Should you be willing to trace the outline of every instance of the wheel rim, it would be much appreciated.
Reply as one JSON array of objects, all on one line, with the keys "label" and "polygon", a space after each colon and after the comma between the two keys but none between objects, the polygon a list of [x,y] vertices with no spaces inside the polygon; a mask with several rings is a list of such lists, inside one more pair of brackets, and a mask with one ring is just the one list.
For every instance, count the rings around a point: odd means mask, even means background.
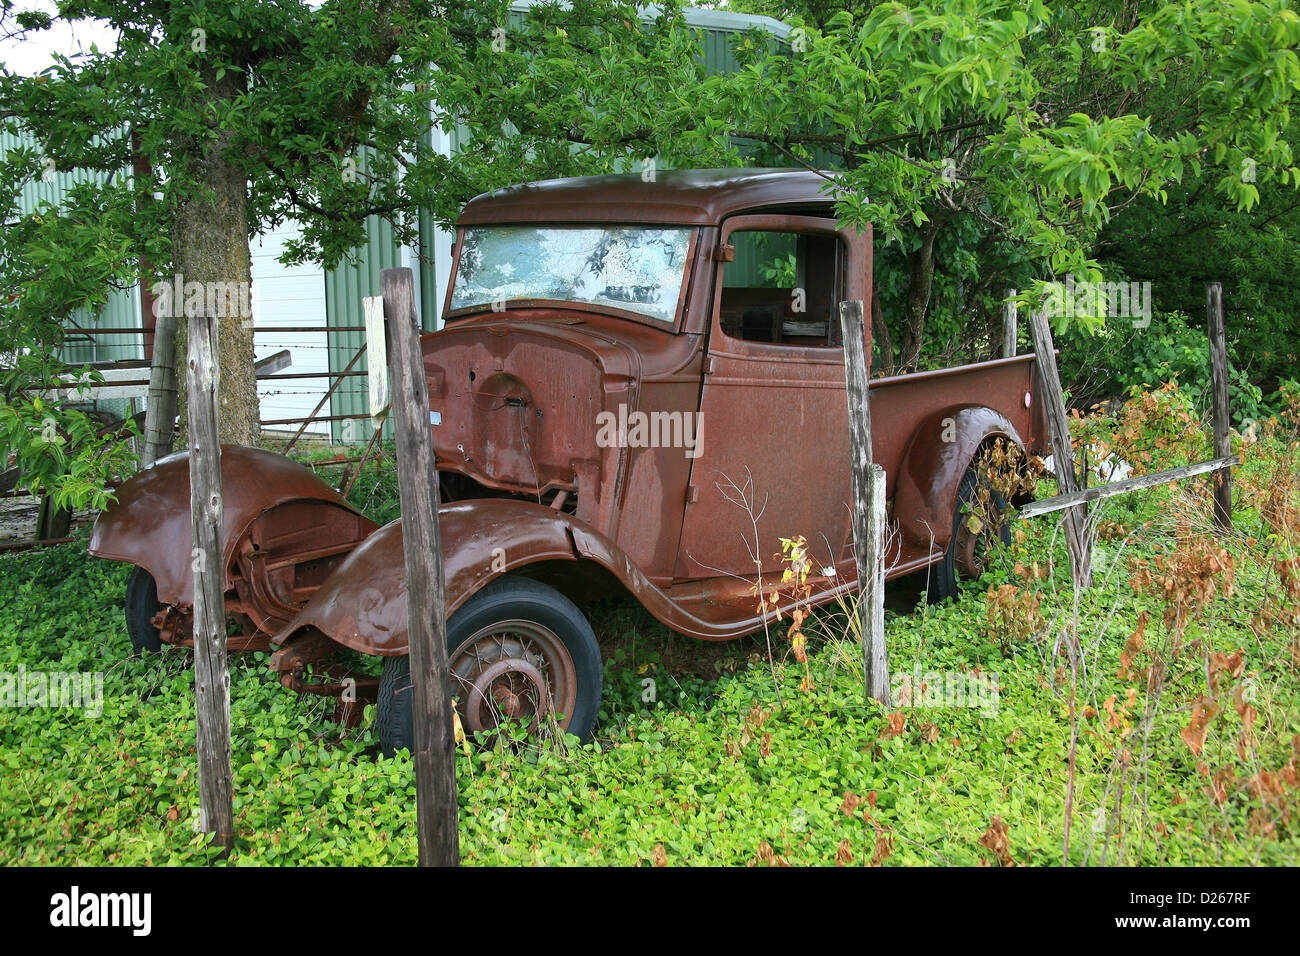
[{"label": "wheel rim", "polygon": [[566,647],[555,632],[533,621],[510,620],[483,627],[460,644],[451,655],[452,694],[459,699],[458,707],[466,734],[495,731],[504,719],[523,720],[531,734],[542,736],[553,726],[566,730],[573,713],[577,695],[576,667]]},{"label": "wheel rim", "polygon": [[[977,580],[984,571],[985,559],[994,542],[1000,541],[1003,518],[1001,511],[993,501],[991,492],[983,506],[979,505],[980,494],[978,489],[972,497],[970,511],[959,515],[958,524],[955,536],[954,559],[954,570],[959,579]],[[981,525],[979,533],[972,532],[968,526],[972,515],[978,517]]]}]

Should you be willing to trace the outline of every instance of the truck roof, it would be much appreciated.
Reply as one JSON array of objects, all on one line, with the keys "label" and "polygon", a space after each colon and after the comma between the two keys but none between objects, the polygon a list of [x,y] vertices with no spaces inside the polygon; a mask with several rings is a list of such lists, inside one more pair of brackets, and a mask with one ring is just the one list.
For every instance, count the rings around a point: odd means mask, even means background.
[{"label": "truck roof", "polygon": [[825,175],[805,169],[749,168],[743,169],[658,170],[653,181],[645,182],[639,173],[554,179],[512,186],[476,196],[463,209],[457,225],[539,222],[626,222],[695,225],[717,225],[726,217],[740,212],[771,211],[829,204],[832,200]]}]

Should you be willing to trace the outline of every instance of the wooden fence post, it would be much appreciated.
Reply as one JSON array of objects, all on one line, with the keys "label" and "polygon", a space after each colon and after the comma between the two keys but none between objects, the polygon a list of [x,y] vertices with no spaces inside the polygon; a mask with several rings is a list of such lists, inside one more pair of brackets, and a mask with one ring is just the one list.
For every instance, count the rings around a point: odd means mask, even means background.
[{"label": "wooden fence post", "polygon": [[1002,357],[1006,358],[1013,357],[1017,354],[1017,303],[1010,300],[1016,295],[1016,290],[1011,289],[1007,291],[1007,300],[1003,306],[1003,322]]},{"label": "wooden fence post", "polygon": [[[376,359],[368,363],[367,372],[369,410],[373,426],[382,430],[384,412],[391,399],[389,388],[389,372],[386,361]],[[371,296],[362,298],[365,331],[366,351],[369,356],[386,356],[388,351],[385,335],[385,321],[382,297]]]},{"label": "wooden fence post", "polygon": [[229,850],[233,844],[233,823],[229,683],[222,557],[223,502],[217,416],[218,360],[218,325],[212,317],[199,308],[188,316],[188,429],[191,444],[189,466],[192,531],[191,565],[194,577],[193,647],[197,726],[197,752],[200,798],[200,830],[213,834],[213,844]]},{"label": "wooden fence post", "polygon": [[[1207,316],[1211,373],[1214,458],[1225,458],[1231,454],[1229,433],[1230,423],[1226,337],[1221,284],[1217,282],[1207,283]],[[1214,472],[1214,523],[1222,530],[1232,530],[1232,476],[1230,467]]]},{"label": "wooden fence post", "polygon": [[[1056,363],[1054,346],[1046,313],[1040,309],[1031,310],[1031,328],[1040,382],[1039,396],[1044,403],[1044,417],[1048,425],[1052,446],[1057,481],[1062,493],[1069,494],[1080,490],[1074,467],[1074,460],[1062,389]],[[1068,509],[1065,518],[1066,539],[1074,581],[1082,590],[1091,587],[1091,546],[1084,509],[1081,505]]]},{"label": "wooden fence post", "polygon": [[[869,510],[865,537],[867,560],[859,562],[858,569],[860,584],[869,596],[867,612],[862,615],[864,661],[869,655],[870,665],[863,668],[868,695],[887,707],[891,706],[887,648],[884,621],[884,596],[886,544],[886,520],[885,473],[882,466],[873,462],[870,466],[870,475],[866,505]],[[869,577],[863,578],[865,572]]]},{"label": "wooden fence post", "polygon": [[439,493],[433,449],[427,384],[419,341],[412,271],[408,268],[383,269],[381,279],[389,351],[409,617],[408,623],[420,866],[456,866],[459,861],[458,830],[458,798],[446,635],[444,577],[438,518]]},{"label": "wooden fence post", "polygon": [[73,515],[71,509],[56,507],[53,496],[47,495],[40,500],[38,512],[37,532],[35,537],[35,541],[46,541],[66,538],[70,533]]},{"label": "wooden fence post", "polygon": [[156,317],[144,435],[144,449],[141,465],[147,467],[171,452],[178,401],[176,361],[176,339],[177,319],[170,309]]},{"label": "wooden fence post", "polygon": [[869,392],[869,358],[866,345],[863,301],[853,300],[840,303],[849,421],[853,502],[853,532],[859,590],[858,609],[864,664],[865,696],[890,707],[890,686],[883,613],[885,502],[884,470],[873,462]]}]

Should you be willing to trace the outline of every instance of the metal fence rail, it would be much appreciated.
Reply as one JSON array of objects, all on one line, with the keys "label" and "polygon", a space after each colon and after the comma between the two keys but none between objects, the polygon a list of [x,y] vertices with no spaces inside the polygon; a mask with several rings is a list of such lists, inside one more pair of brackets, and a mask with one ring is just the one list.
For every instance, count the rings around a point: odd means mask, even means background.
[{"label": "metal fence rail", "polygon": [[[326,380],[331,383],[309,416],[258,419],[260,428],[294,425],[299,426],[281,453],[288,455],[311,424],[369,420],[375,422],[369,413],[321,414],[344,380],[369,377],[369,371],[354,368],[368,349],[364,342],[341,371],[281,372],[277,370],[287,367],[289,352],[287,348],[257,362],[267,370],[257,374],[257,382]],[[80,363],[108,376],[104,382],[70,382],[57,393],[86,395],[87,400],[96,400],[144,397],[150,383],[149,377],[121,377],[147,371],[151,366],[147,359],[125,359],[120,361]],[[378,440],[383,430],[381,424],[374,428],[362,455],[303,463],[313,469],[342,466],[345,470],[338,486],[341,493],[347,493],[367,461],[384,459]],[[146,327],[76,327],[68,330],[65,340],[93,340],[97,336],[122,335],[154,336],[156,330]],[[366,333],[365,325],[321,326],[252,326],[254,333]],[[0,541],[0,552],[76,540],[65,536],[42,536],[38,527],[36,540]],[[28,497],[30,493],[20,486],[0,493],[0,500]],[[350,346],[332,346],[327,343],[323,348],[352,350]],[[42,512],[53,504],[42,500]]]}]

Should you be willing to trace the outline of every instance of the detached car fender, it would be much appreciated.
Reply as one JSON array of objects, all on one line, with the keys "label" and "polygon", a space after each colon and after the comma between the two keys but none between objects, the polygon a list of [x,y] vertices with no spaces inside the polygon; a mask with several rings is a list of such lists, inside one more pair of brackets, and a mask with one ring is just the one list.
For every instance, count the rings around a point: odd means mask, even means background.
[{"label": "detached car fender", "polygon": [[962,478],[981,447],[986,443],[1000,437],[1023,447],[1022,439],[1013,423],[1003,414],[986,406],[969,404],[946,408],[927,417],[914,431],[904,456],[897,482],[893,514],[899,517],[902,533],[918,541],[932,540],[935,548],[945,548],[951,536],[954,507]]},{"label": "detached car fender", "polygon": [[[117,488],[115,501],[97,517],[87,552],[98,557],[131,563],[145,568],[156,581],[159,603],[185,606],[193,603],[192,541],[189,471],[189,454],[187,450],[162,458]],[[221,456],[223,512],[223,589],[232,588],[231,568],[235,553],[250,524],[266,511],[289,502],[308,501],[361,516],[361,512],[306,467],[280,454],[244,446],[224,445]]]}]

